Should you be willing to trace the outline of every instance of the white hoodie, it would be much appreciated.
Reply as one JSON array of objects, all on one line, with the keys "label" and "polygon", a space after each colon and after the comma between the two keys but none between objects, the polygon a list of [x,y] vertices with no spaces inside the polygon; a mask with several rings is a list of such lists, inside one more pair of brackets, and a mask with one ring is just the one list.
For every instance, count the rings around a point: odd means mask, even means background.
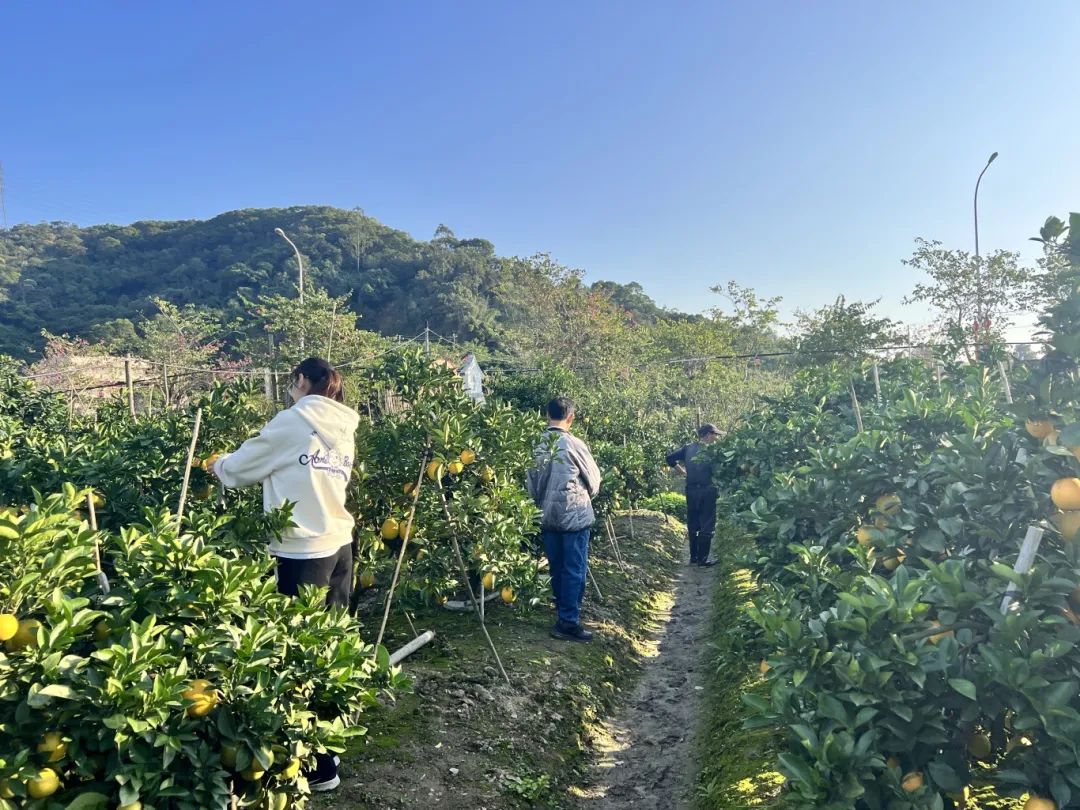
[{"label": "white hoodie", "polygon": [[355,452],[355,434],[360,416],[347,406],[320,395],[306,395],[290,408],[280,412],[254,437],[246,441],[233,453],[221,456],[215,464],[214,471],[226,487],[241,487],[262,481],[265,512],[280,507],[287,501],[295,502],[292,517],[295,527],[285,529],[280,540],[272,539],[270,549],[271,554],[301,559],[331,556],[341,546],[350,542],[354,520],[345,508],[346,490],[353,468]]}]

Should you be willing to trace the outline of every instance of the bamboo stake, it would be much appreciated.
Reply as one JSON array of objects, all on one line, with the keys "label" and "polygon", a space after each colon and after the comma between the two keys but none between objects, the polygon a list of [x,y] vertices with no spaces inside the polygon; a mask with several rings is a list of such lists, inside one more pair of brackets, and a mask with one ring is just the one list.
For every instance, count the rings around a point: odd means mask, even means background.
[{"label": "bamboo stake", "polygon": [[170,394],[167,363],[163,363],[163,367],[162,371],[163,377],[163,385],[164,409],[168,411],[170,399]]},{"label": "bamboo stake", "polygon": [[592,571],[591,566],[587,566],[587,573],[590,580],[593,586],[596,591],[597,595],[599,601],[603,601],[603,595],[599,588],[595,578]]},{"label": "bamboo stake", "polygon": [[100,546],[100,540],[97,535],[98,527],[96,516],[96,512],[93,500],[93,492],[87,493],[87,504],[89,521],[91,528],[94,533],[94,553],[95,563],[97,571],[96,575],[99,586],[103,594],[107,595],[111,589],[108,579],[103,569],[102,564]]},{"label": "bamboo stake", "polygon": [[269,368],[263,368],[264,380],[264,392],[268,403],[272,406],[276,405],[272,374]]},{"label": "bamboo stake", "polygon": [[129,357],[124,359],[124,368],[125,380],[129,410],[132,420],[136,421],[136,416],[134,400],[134,393],[131,366],[131,359]]},{"label": "bamboo stake", "polygon": [[882,404],[882,398],[879,374],[879,368],[877,363],[874,363],[872,368],[876,402],[879,409]]},{"label": "bamboo stake", "polygon": [[394,592],[398,583],[411,532],[419,495],[427,462],[427,450],[422,456],[418,477],[413,490],[413,498],[406,524],[405,537],[402,542],[390,588],[387,596],[382,620],[376,643],[376,649],[382,644],[393,598]]},{"label": "bamboo stake", "polygon": [[852,407],[856,422],[857,432],[861,433],[864,429],[861,411],[853,384],[849,382],[849,390],[851,398]]},{"label": "bamboo stake", "polygon": [[[468,573],[456,534],[452,532],[451,540],[465,587],[479,619],[481,628],[495,659],[501,674],[508,685],[512,685],[504,667],[497,649],[486,627],[482,612],[468,577]],[[451,525],[453,520],[450,514],[443,487],[440,479],[438,485],[444,516]]]},{"label": "bamboo stake", "polygon": [[622,557],[620,548],[617,541],[617,537],[611,516],[607,515],[605,518],[605,525],[606,533],[613,550],[617,562],[622,570],[626,572],[626,567]]},{"label": "bamboo stake", "polygon": [[1005,399],[1008,404],[1013,404],[1013,398],[1009,381],[1003,361],[998,360],[997,364],[1003,386]]},{"label": "bamboo stake", "polygon": [[193,428],[191,443],[187,454],[182,485],[177,512],[177,517],[176,522],[178,535],[180,533],[182,524],[184,508],[188,491],[192,464],[197,443],[201,422],[202,408],[197,408]]},{"label": "bamboo stake", "polygon": [[[1042,528],[1035,526],[1029,526],[1019,553],[1017,561],[1014,566],[1014,571],[1021,574],[1026,573],[1031,569],[1040,543],[1044,533]],[[1000,609],[1003,614],[1007,612],[1017,587],[1014,583],[1010,583],[1007,588],[1001,604]]]}]

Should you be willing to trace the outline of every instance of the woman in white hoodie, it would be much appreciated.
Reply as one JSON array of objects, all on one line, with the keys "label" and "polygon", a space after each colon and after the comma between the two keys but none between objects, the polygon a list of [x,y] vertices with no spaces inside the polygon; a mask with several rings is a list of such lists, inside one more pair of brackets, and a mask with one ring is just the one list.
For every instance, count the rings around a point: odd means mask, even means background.
[{"label": "woman in white hoodie", "polygon": [[[226,487],[240,487],[262,482],[264,510],[269,511],[292,501],[292,527],[285,529],[280,538],[271,539],[270,552],[276,559],[278,592],[295,596],[303,583],[328,588],[327,605],[347,606],[351,591],[353,567],[352,540],[353,519],[345,507],[347,485],[353,471],[358,414],[343,404],[342,376],[323,359],[307,358],[292,371],[289,394],[295,404],[277,414],[258,435],[244,442],[235,452],[220,456],[210,468]],[[333,790],[340,783],[334,758],[317,754],[317,769],[308,776],[310,789],[318,791]]]}]

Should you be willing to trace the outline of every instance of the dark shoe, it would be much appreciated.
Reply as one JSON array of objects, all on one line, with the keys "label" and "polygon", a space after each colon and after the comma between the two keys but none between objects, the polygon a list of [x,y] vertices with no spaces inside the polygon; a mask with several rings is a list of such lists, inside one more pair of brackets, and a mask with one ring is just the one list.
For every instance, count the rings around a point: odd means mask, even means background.
[{"label": "dark shoe", "polygon": [[551,632],[551,636],[556,639],[579,642],[587,642],[591,641],[593,637],[593,633],[580,625],[569,626],[557,623]]},{"label": "dark shoe", "polygon": [[706,560],[696,563],[701,567],[711,567],[717,564],[716,560],[708,559],[710,560]]},{"label": "dark shoe", "polygon": [[337,772],[338,757],[324,754],[315,754],[316,768],[306,773],[309,789],[313,792],[328,792],[337,789],[340,784],[340,778]]}]

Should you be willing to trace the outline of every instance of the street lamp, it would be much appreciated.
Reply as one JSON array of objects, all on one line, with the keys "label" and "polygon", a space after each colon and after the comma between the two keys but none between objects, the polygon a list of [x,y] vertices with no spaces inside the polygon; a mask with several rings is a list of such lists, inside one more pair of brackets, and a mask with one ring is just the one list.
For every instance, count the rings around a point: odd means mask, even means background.
[{"label": "street lamp", "polygon": [[975,243],[975,254],[977,259],[980,255],[979,248],[978,221],[978,210],[977,205],[979,185],[983,176],[990,165],[998,156],[998,152],[994,152],[990,156],[986,164],[978,176],[974,194],[974,221]]},{"label": "street lamp", "polygon": [[301,255],[295,244],[289,238],[280,227],[274,229],[276,234],[282,238],[293,248],[299,268],[299,301],[302,306],[304,297],[304,281],[302,260]]}]

